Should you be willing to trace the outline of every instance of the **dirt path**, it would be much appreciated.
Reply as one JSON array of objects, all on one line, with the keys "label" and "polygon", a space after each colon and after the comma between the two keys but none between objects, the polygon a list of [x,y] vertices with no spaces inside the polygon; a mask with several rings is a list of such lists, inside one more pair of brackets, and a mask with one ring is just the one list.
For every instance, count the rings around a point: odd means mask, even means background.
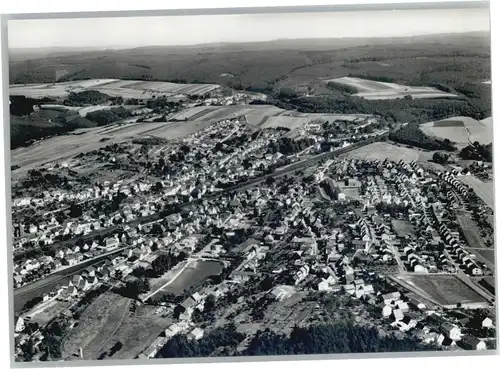
[{"label": "dirt path", "polygon": [[124,311],[122,316],[116,327],[110,335],[100,347],[96,350],[95,351],[95,357],[92,359],[97,359],[98,355],[100,352],[106,345],[109,341],[116,333],[121,326],[126,316],[129,311],[131,300],[128,300],[124,308]]}]

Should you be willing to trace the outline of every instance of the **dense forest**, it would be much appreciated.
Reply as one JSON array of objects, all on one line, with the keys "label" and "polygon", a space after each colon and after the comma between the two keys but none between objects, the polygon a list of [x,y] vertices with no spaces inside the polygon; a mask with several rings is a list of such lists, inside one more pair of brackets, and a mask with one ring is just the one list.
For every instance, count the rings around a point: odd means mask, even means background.
[{"label": "dense forest", "polygon": [[185,335],[177,335],[170,339],[157,355],[157,358],[202,357],[206,357],[210,355],[220,348],[224,348],[224,351],[219,352],[219,355],[229,356],[241,341],[245,338],[244,334],[237,332],[234,323],[221,328],[217,328],[205,335],[202,339],[197,341],[190,339]]},{"label": "dense forest", "polygon": [[252,340],[243,354],[251,356],[270,355],[320,354],[333,353],[356,353],[379,352],[394,352],[417,351],[436,350],[435,347],[422,345],[419,341],[409,338],[399,339],[392,336],[381,337],[376,328],[371,328],[355,326],[350,322],[341,322],[331,325],[321,325],[304,328],[295,327],[289,337],[277,334],[269,330],[258,332]]},{"label": "dense forest", "polygon": [[[491,116],[491,86],[480,82],[491,79],[488,33],[472,33],[459,35],[444,35],[413,38],[410,48],[404,39],[340,40],[278,41],[271,43],[236,45],[205,49],[145,48],[115,52],[89,52],[76,58],[72,55],[61,55],[43,59],[14,60],[9,71],[11,83],[54,82],[54,70],[61,63],[69,68],[64,80],[75,80],[93,78],[107,78],[136,79],[193,83],[218,83],[227,88],[265,93],[268,97],[267,103],[286,109],[309,113],[318,112],[352,114],[376,114],[388,122],[409,122],[422,123],[457,116],[468,116],[479,120]],[[45,119],[26,117],[32,112],[28,102],[27,106],[11,106],[12,121],[11,126],[13,148],[38,138],[71,131],[76,127],[103,124],[124,117],[116,112],[99,112],[90,114],[85,121],[74,119],[53,123]],[[328,83],[324,79],[350,75],[380,81],[417,86],[431,86],[459,96],[451,98],[379,100],[368,100],[350,95],[356,90],[332,82]],[[66,105],[99,104],[109,100],[115,105],[124,101],[95,91],[71,93],[65,101]],[[155,110],[165,109],[174,110],[179,106],[160,97],[149,101],[147,106]],[[121,60],[127,67],[123,69],[115,67]]]},{"label": "dense forest", "polygon": [[289,336],[278,334],[268,329],[258,332],[250,341],[246,349],[241,352],[236,352],[235,349],[245,336],[235,330],[233,326],[218,328],[207,334],[199,341],[191,340],[185,335],[174,336],[161,350],[157,357],[165,358],[178,357],[197,357],[213,355],[219,356],[226,355],[260,356],[267,355],[288,355],[311,354],[344,353],[393,352],[402,352],[436,350],[435,346],[421,344],[417,339],[407,338],[400,339],[390,335],[382,337],[376,328],[356,326],[351,321],[344,321],[333,324],[317,325],[305,328],[295,327]]},{"label": "dense forest", "polygon": [[419,125],[415,123],[411,123],[407,125],[402,127],[396,131],[390,133],[389,138],[394,141],[404,144],[419,147],[428,150],[438,150],[455,151],[456,149],[453,145],[449,139],[441,140],[429,137],[419,129]]}]

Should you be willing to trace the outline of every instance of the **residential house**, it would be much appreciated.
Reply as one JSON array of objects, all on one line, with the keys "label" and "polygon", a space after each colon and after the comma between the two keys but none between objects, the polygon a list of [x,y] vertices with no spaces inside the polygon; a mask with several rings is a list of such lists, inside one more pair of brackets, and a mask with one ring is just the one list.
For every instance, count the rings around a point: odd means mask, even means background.
[{"label": "residential house", "polygon": [[460,341],[459,346],[467,350],[485,350],[487,349],[485,341],[480,340],[476,337],[469,335],[464,335]]},{"label": "residential house", "polygon": [[381,297],[385,305],[389,305],[397,301],[401,298],[401,295],[399,291],[395,291],[395,292],[384,294]]},{"label": "residential house", "polygon": [[200,328],[196,327],[198,328],[195,328],[189,333],[188,338],[196,340],[203,338],[204,334],[204,330]]},{"label": "residential house", "polygon": [[487,317],[482,321],[482,327],[485,328],[492,328],[493,326],[493,320],[491,318]]},{"label": "residential house", "polygon": [[448,322],[445,322],[440,325],[440,332],[448,337],[454,341],[456,341],[460,340],[462,335],[459,327],[453,324]]}]

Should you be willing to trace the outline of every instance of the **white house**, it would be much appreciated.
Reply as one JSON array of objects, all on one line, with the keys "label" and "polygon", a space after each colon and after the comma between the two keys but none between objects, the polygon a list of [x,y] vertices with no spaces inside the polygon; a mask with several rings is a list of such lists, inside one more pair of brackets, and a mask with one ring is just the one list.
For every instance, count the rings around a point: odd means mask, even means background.
[{"label": "white house", "polygon": [[20,333],[20,332],[24,331],[25,327],[25,323],[23,318],[21,317],[19,317],[16,323],[15,330],[16,333]]},{"label": "white house", "polygon": [[491,318],[487,317],[482,321],[482,327],[485,328],[492,328],[493,326],[493,322]]},{"label": "white house", "polygon": [[392,310],[391,306],[387,305],[385,305],[382,310],[382,315],[387,318],[387,317],[391,316],[392,312]]}]

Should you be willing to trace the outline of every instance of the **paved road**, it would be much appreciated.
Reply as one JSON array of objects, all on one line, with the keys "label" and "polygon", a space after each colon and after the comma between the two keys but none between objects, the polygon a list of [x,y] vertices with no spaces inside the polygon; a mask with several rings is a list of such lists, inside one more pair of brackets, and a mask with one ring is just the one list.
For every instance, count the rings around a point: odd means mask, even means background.
[{"label": "paved road", "polygon": [[21,287],[14,290],[14,309],[15,313],[19,313],[27,302],[32,299],[43,294],[52,291],[58,285],[65,284],[72,276],[81,272],[89,266],[98,264],[111,256],[121,252],[131,246],[127,246],[85,261],[84,262],[74,266],[66,268],[49,275],[45,278]]}]

